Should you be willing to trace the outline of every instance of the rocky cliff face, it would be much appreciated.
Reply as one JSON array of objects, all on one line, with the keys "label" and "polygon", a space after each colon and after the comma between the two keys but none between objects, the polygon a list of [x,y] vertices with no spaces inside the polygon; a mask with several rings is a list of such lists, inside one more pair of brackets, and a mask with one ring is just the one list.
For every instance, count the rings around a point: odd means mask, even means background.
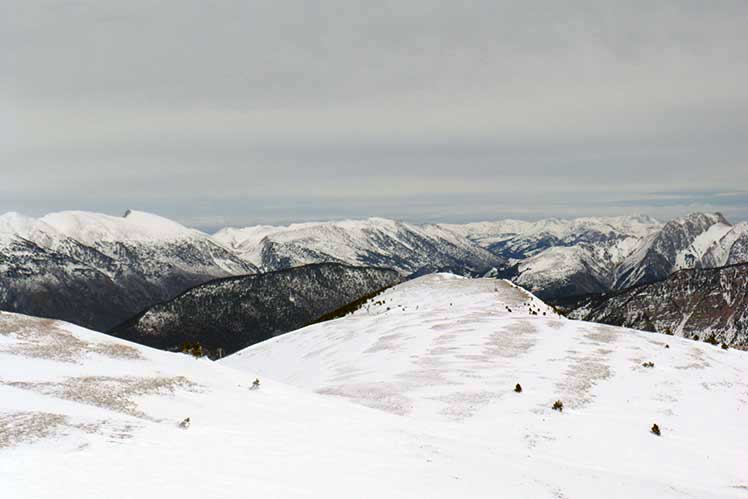
[{"label": "rocky cliff face", "polygon": [[303,326],[349,303],[400,281],[400,275],[394,270],[366,267],[355,267],[339,264],[314,264],[275,272],[215,280],[189,290],[172,300],[155,305],[108,332],[114,336],[162,349],[179,349],[186,342],[198,342],[213,354],[221,348],[225,355],[250,345]]},{"label": "rocky cliff face", "polygon": [[716,340],[730,345],[748,347],[748,263],[724,267],[708,269],[688,269],[675,272],[664,281],[639,286],[617,293],[592,298],[571,313],[573,318],[677,335],[691,338],[708,339],[713,335]]},{"label": "rocky cliff face", "polygon": [[721,214],[694,213],[686,217],[671,220],[659,231],[648,236],[621,264],[616,270],[613,287],[617,290],[664,279],[674,271],[683,268],[692,268],[697,267],[708,247],[730,229],[730,225]]}]

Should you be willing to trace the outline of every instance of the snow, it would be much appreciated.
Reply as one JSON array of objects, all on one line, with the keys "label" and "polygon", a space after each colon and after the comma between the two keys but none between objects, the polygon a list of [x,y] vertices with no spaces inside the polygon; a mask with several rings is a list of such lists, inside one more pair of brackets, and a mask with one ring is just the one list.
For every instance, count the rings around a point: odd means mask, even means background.
[{"label": "snow", "polygon": [[[536,478],[562,497],[599,497],[598,480],[616,485],[607,491],[617,497],[728,497],[740,494],[735,487],[746,484],[748,473],[737,465],[748,459],[748,433],[743,422],[746,411],[746,354],[679,339],[560,318],[537,299],[506,281],[461,279],[446,275],[431,275],[398,286],[373,299],[368,306],[343,319],[311,326],[248,348],[221,361],[225,365],[247,370],[303,388],[401,416],[420,428],[438,428],[463,442],[479,441],[492,450],[497,475],[506,480],[504,458],[523,469],[533,469]],[[549,409],[556,398],[565,402],[562,415]],[[664,430],[659,439],[647,431],[655,421]],[[522,395],[512,392],[515,382],[523,385]],[[645,369],[640,365],[647,360],[655,363],[655,369]],[[530,302],[539,315],[529,314]]]},{"label": "snow", "polygon": [[413,272],[412,264],[423,266],[433,255],[426,255],[423,248],[417,246],[427,241],[435,248],[445,246],[448,251],[456,250],[474,258],[492,262],[496,260],[495,256],[456,233],[442,226],[425,224],[411,224],[389,219],[374,217],[362,220],[347,220],[324,222],[310,222],[294,224],[287,226],[259,226],[240,229],[228,228],[217,232],[213,237],[231,249],[244,260],[261,267],[265,266],[263,250],[267,244],[272,244],[285,260],[291,261],[294,266],[325,261],[361,265],[370,264],[371,255],[377,255],[390,261],[378,263],[405,273]]},{"label": "snow", "polygon": [[530,240],[551,236],[560,239],[572,238],[587,232],[597,232],[603,234],[615,234],[638,238],[644,237],[662,227],[662,223],[648,216],[640,215],[636,216],[602,217],[584,217],[573,219],[560,219],[556,218],[544,219],[532,222],[508,219],[492,222],[483,222],[463,224],[441,224],[444,226],[486,247],[492,244],[514,238]]},{"label": "snow", "polygon": [[21,214],[16,212],[8,212],[0,216],[0,244],[6,243],[15,238],[19,238],[29,240],[43,246],[48,246],[53,240],[62,237],[53,227],[41,221]]},{"label": "snow", "polygon": [[[437,274],[413,280],[386,291],[352,316],[308,327],[249,348],[218,363],[142,347],[64,323],[0,313],[0,496],[13,498],[84,497],[170,497],[189,498],[284,497],[467,497],[598,498],[602,489],[609,497],[743,497],[748,483],[748,430],[746,426],[746,354],[679,339],[563,319],[531,295],[508,282]],[[561,413],[549,409],[557,398],[565,403]],[[663,430],[659,438],[648,432],[653,422]],[[190,429],[178,428],[179,421],[191,417]],[[249,389],[256,376],[262,381],[259,390]],[[640,366],[645,360],[656,363],[651,370]],[[513,393],[515,382],[523,386],[522,394]],[[25,437],[8,445],[8,436]]]},{"label": "snow", "polygon": [[712,242],[711,246],[704,251],[701,264],[705,267],[718,267],[730,264],[748,261],[748,253],[741,253],[740,249],[735,248],[735,243],[740,240],[748,240],[748,222],[742,222],[733,226],[719,238]]},{"label": "snow", "polygon": [[169,241],[200,235],[207,236],[196,230],[187,228],[171,220],[155,215],[143,212],[128,210],[126,216],[119,217],[84,211],[64,211],[45,215],[41,220],[52,226],[62,233],[86,245],[93,245],[99,241],[112,242],[124,241],[135,242],[146,242]]}]

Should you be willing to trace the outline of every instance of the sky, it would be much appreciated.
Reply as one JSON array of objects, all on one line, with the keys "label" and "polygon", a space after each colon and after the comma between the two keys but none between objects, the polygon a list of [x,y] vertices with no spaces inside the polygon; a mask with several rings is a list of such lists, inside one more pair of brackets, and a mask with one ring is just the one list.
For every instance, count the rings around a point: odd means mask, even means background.
[{"label": "sky", "polygon": [[206,230],[232,225],[383,216],[418,222],[460,222],[506,218],[528,219],[642,213],[665,219],[695,211],[721,211],[731,222],[748,218],[748,1],[463,1],[215,1],[81,1],[5,0],[0,3],[0,212],[17,211],[33,216],[59,210],[80,209],[119,214],[130,208],[151,211]]}]

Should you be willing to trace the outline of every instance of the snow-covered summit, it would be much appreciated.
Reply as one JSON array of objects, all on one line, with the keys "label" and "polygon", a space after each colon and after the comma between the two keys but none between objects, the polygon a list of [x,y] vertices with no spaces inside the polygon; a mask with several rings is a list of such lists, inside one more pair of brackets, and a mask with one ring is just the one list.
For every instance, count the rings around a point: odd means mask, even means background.
[{"label": "snow-covered summit", "polygon": [[98,242],[115,242],[119,241],[136,242],[172,241],[202,234],[198,231],[184,226],[166,218],[144,212],[128,210],[125,216],[118,217],[97,213],[81,211],[66,211],[48,214],[40,219],[67,236],[75,239],[84,244],[94,244]]},{"label": "snow-covered summit", "polygon": [[8,212],[0,216],[0,244],[6,244],[15,239],[25,239],[44,246],[48,246],[57,240],[64,237],[53,227],[40,220],[15,212]]},{"label": "snow-covered summit", "polygon": [[[375,297],[351,316],[307,327],[252,346],[221,361],[223,365],[252,371],[308,390],[397,415],[422,428],[440,426],[462,442],[481,442],[497,460],[509,459],[547,483],[558,497],[599,497],[599,489],[593,491],[593,482],[607,488],[615,497],[736,497],[736,487],[748,483],[748,473],[738,464],[748,459],[744,443],[748,435],[742,416],[748,408],[745,398],[746,353],[697,342],[614,327],[563,319],[532,295],[508,282],[485,279],[464,279],[446,275],[430,275],[396,286]],[[521,497],[534,496],[526,493],[507,494],[501,485],[494,494]],[[659,438],[649,432],[655,422],[663,433]],[[562,413],[550,408],[557,399],[563,403]],[[502,465],[496,465],[496,476],[502,475]],[[521,394],[514,391],[516,383],[521,385]]]}]

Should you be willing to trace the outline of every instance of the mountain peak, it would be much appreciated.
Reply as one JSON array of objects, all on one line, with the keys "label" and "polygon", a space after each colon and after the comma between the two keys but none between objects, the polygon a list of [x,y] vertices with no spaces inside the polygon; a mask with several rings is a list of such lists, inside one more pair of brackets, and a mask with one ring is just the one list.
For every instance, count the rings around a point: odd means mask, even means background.
[{"label": "mountain peak", "polygon": [[123,217],[119,217],[84,211],[64,211],[45,215],[41,220],[47,223],[66,235],[85,244],[95,243],[99,241],[129,241],[152,242],[185,238],[197,232],[169,219],[156,215],[144,212],[132,210],[128,210]]},{"label": "mountain peak", "polygon": [[692,223],[692,224],[711,225],[719,223],[726,225],[731,225],[720,212],[709,213],[701,212],[693,212],[685,216],[674,219],[668,224],[681,225]]}]

